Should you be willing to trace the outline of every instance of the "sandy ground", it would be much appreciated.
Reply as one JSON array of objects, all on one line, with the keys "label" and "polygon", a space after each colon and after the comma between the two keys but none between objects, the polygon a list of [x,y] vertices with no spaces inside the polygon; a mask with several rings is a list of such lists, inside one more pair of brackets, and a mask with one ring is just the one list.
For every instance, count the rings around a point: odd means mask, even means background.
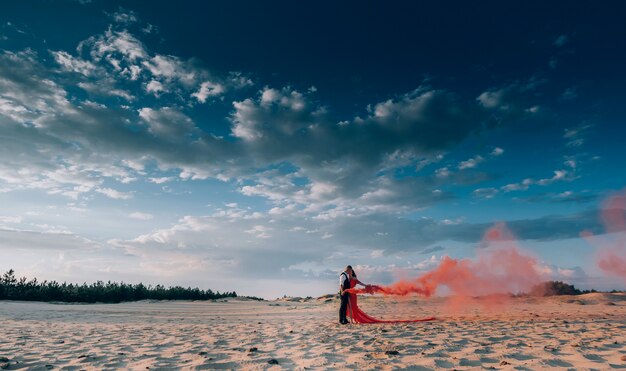
[{"label": "sandy ground", "polygon": [[626,368],[626,295],[590,294],[577,297],[515,298],[507,305],[487,311],[471,306],[453,314],[448,311],[443,299],[413,299],[367,298],[360,301],[361,307],[370,314],[384,318],[410,318],[435,315],[438,321],[412,324],[340,325],[336,323],[338,303],[333,300],[255,302],[232,298],[226,302],[146,302],[104,305],[73,305],[18,302],[0,302],[0,367],[8,369],[234,369],[394,369],[428,370],[433,369],[515,369],[519,370],[564,369],[600,369]]}]

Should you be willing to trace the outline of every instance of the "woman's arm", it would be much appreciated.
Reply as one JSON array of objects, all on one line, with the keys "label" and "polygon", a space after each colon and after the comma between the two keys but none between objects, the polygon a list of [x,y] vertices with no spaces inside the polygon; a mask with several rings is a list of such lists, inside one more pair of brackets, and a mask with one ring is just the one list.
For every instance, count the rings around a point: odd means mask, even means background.
[{"label": "woman's arm", "polygon": [[357,284],[359,284],[363,286],[368,286],[368,285],[363,283],[357,279],[356,280]]}]

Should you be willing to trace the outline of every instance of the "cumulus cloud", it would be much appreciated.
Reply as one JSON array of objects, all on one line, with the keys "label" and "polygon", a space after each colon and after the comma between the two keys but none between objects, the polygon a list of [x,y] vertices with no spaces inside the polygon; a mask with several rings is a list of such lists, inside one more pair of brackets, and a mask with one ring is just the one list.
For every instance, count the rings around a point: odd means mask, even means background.
[{"label": "cumulus cloud", "polygon": [[[0,180],[13,189],[30,187],[76,199],[92,191],[117,200],[130,200],[134,194],[103,185],[105,179],[125,183],[141,178],[159,185],[176,179],[160,171],[176,170],[182,180],[211,178],[235,181],[241,195],[263,197],[269,201],[271,219],[260,212],[247,212],[234,205],[207,219],[189,217],[175,227],[127,241],[115,241],[120,246],[171,245],[175,248],[206,247],[206,231],[227,230],[243,239],[238,242],[252,246],[266,240],[281,241],[271,255],[286,254],[285,264],[316,260],[317,254],[306,252],[288,255],[285,233],[293,234],[299,226],[282,219],[287,215],[312,221],[305,229],[313,233],[297,233],[306,245],[324,243],[330,255],[332,244],[376,250],[397,250],[424,249],[450,235],[467,242],[482,233],[462,223],[444,223],[376,218],[375,213],[392,215],[421,209],[455,197],[444,188],[449,184],[474,184],[488,179],[482,173],[462,174],[444,166],[434,174],[396,177],[395,170],[405,167],[419,168],[442,161],[442,154],[471,135],[485,130],[485,115],[475,102],[466,101],[449,91],[423,87],[367,106],[365,115],[339,119],[314,97],[315,88],[302,92],[292,88],[262,88],[255,96],[235,101],[230,118],[231,136],[225,139],[206,133],[177,105],[123,109],[108,106],[109,102],[77,101],[32,50],[19,53],[4,52],[1,56],[0,134],[13,140],[0,150],[7,159],[0,167]],[[131,101],[133,96],[118,86],[136,85],[165,99],[165,93],[180,91],[202,103],[225,93],[230,86],[250,86],[252,82],[241,74],[232,74],[223,79],[214,79],[194,61],[184,61],[177,57],[152,53],[140,40],[127,31],[112,28],[81,43],[78,57],[65,52],[53,52],[62,73],[72,73],[78,86],[97,97],[113,95]],[[457,164],[458,170],[471,170],[488,158],[502,155],[503,149],[495,148],[491,153],[474,156]],[[217,261],[235,261],[241,257],[227,255],[219,246],[230,245],[223,239],[208,244],[218,251]],[[568,178],[564,170],[551,178],[531,180],[529,184],[545,185]],[[486,95],[478,101],[488,108],[500,97]],[[476,189],[475,194],[490,197],[492,189]],[[136,212],[128,217],[143,220],[150,216]],[[236,231],[227,221],[238,220]],[[35,144],[26,148],[18,143]],[[210,255],[200,257],[208,263]],[[532,89],[519,86],[512,90]],[[9,155],[20,151],[21,157]]]},{"label": "cumulus cloud", "polygon": [[[251,98],[233,103],[235,110],[231,116],[233,136],[240,139],[257,160],[271,163],[287,159],[298,168],[297,174],[310,180],[306,186],[292,187],[281,184],[280,190],[272,191],[268,182],[245,186],[242,190],[246,194],[264,195],[273,200],[284,199],[286,189],[293,191],[290,197],[297,202],[312,204],[315,186],[322,184],[332,184],[335,197],[325,203],[349,213],[361,207],[378,208],[393,204],[415,205],[419,208],[450,196],[436,189],[441,182],[431,177],[401,180],[388,176],[376,176],[383,169],[390,172],[395,167],[419,164],[437,157],[439,152],[462,140],[473,132],[482,131],[482,122],[475,106],[463,103],[453,93],[424,88],[369,106],[367,116],[340,122],[332,117],[325,107],[312,100],[312,92],[302,93],[291,88],[277,89],[266,87],[259,92],[257,99]],[[351,207],[345,204],[350,199]]]},{"label": "cumulus cloud", "polygon": [[[148,54],[142,42],[126,30],[115,30],[110,28],[102,35],[94,36],[80,43],[78,49],[89,48],[89,53],[94,60],[104,60],[108,62],[117,70],[123,73],[121,62],[125,62],[127,64],[147,58]],[[124,67],[129,68],[130,64]]]},{"label": "cumulus cloud", "polygon": [[64,51],[53,51],[52,54],[56,62],[63,68],[68,71],[79,73],[83,75],[88,76],[95,72],[97,68],[92,62],[83,60],[75,57]]},{"label": "cumulus cloud", "polygon": [[[5,69],[4,90],[12,92],[1,96],[0,110],[13,122],[2,130],[17,130],[19,124],[29,126],[18,131],[24,140],[36,143],[31,159],[39,157],[41,161],[30,161],[52,169],[62,166],[77,167],[94,176],[114,176],[117,181],[129,182],[142,177],[161,179],[161,175],[146,174],[145,169],[128,166],[129,162],[140,157],[155,162],[160,170],[177,169],[182,180],[214,178],[227,181],[237,179],[242,194],[262,196],[274,203],[275,212],[288,206],[329,217],[340,214],[360,214],[364,212],[419,209],[452,197],[451,193],[441,191],[443,177],[427,176],[396,179],[393,170],[405,166],[421,166],[440,157],[442,152],[471,135],[484,130],[484,115],[473,102],[466,102],[452,92],[425,87],[367,106],[367,115],[339,120],[322,104],[314,99],[315,88],[304,92],[288,87],[278,89],[264,86],[256,96],[234,102],[231,116],[231,137],[224,139],[205,132],[173,102],[182,97],[190,97],[201,103],[237,87],[251,86],[251,79],[236,71],[223,78],[215,78],[196,61],[151,52],[145,44],[127,30],[113,27],[79,44],[77,56],[61,51],[53,52],[59,65],[73,74],[76,84],[92,95],[91,100],[77,101],[32,52],[5,54],[6,65],[13,63],[14,70]],[[33,169],[30,183],[73,198],[94,190],[97,186],[70,188],[70,184],[58,186],[41,177],[41,169]],[[110,102],[98,102],[99,97],[118,97],[133,104],[142,90],[163,99],[164,107],[110,106]],[[12,164],[4,173],[4,180],[23,178],[23,174],[8,174],[19,166]],[[290,164],[268,178],[260,169],[272,168],[281,164]],[[480,161],[478,157],[460,166],[467,168]],[[61,154],[52,160],[43,154],[50,152]],[[128,85],[142,88],[129,91]],[[459,176],[454,181],[467,182]],[[107,171],[101,170],[106,162]]]},{"label": "cumulus cloud", "polygon": [[166,89],[164,85],[160,82],[156,80],[150,80],[145,86],[145,88],[146,92],[151,93],[158,97],[161,93],[166,92]]},{"label": "cumulus cloud", "polygon": [[[470,99],[447,89],[424,86],[355,107],[352,114],[333,112],[333,106],[319,100],[316,87],[262,86],[248,73],[235,71],[219,74],[210,71],[203,62],[153,50],[131,29],[155,32],[154,26],[142,24],[137,14],[120,8],[110,15],[112,26],[80,43],[75,51],[53,50],[37,53],[31,50],[0,53],[0,194],[16,191],[38,192],[81,212],[87,212],[89,203],[111,198],[107,203],[120,208],[125,221],[145,227],[154,215],[138,211],[136,201],[151,192],[173,196],[178,186],[198,190],[183,183],[194,180],[219,179],[238,194],[211,203],[223,206],[198,216],[184,216],[174,225],[127,239],[112,239],[106,246],[157,277],[201,271],[223,273],[236,271],[263,277],[296,277],[301,274],[330,275],[328,267],[341,267],[350,256],[379,259],[382,266],[361,266],[363,270],[387,274],[395,268],[392,259],[412,258],[403,268],[425,269],[437,263],[447,241],[474,245],[488,225],[467,223],[464,219],[409,219],[409,215],[456,197],[469,189],[476,198],[490,199],[497,194],[574,180],[580,159],[567,159],[562,168],[543,178],[528,178],[499,187],[487,182],[497,176],[478,170],[505,151],[499,147],[485,147],[483,152],[462,152],[477,143],[485,143],[487,131],[511,118],[542,116],[547,111],[538,100],[537,87],[546,81],[536,78],[495,86]],[[35,231],[13,230],[25,221],[16,217],[0,217],[0,233],[16,250],[30,242],[36,246],[47,238],[55,239],[54,246],[97,246],[61,226],[33,225]],[[546,240],[576,236],[581,228],[593,230],[590,214],[511,221],[511,228],[524,239]],[[584,192],[565,191],[545,194],[547,202],[586,202],[595,196]],[[565,130],[562,135],[570,147],[582,146],[589,130],[583,125]],[[203,114],[210,104],[221,117]]]},{"label": "cumulus cloud", "polygon": [[[59,82],[55,81],[55,75],[39,62],[38,54],[31,51],[17,52],[3,52],[0,56],[0,136],[12,139],[3,142],[0,151],[6,160],[0,165],[0,180],[5,182],[3,189],[44,189],[53,194],[62,194],[73,198],[90,191],[105,177],[124,182],[145,174],[142,169],[126,166],[138,159],[151,159],[158,162],[163,169],[174,168],[184,169],[189,173],[201,167],[205,173],[212,170],[211,162],[221,162],[234,157],[236,149],[230,144],[196,130],[193,122],[178,110],[170,108],[126,110],[91,101],[76,102]],[[72,177],[58,178],[60,170],[72,172]],[[92,89],[93,85],[82,84],[81,88]],[[118,94],[113,89],[110,94]]]},{"label": "cumulus cloud", "polygon": [[[339,125],[328,114],[325,108],[314,103],[309,96],[289,88],[282,89],[264,88],[259,94],[258,99],[249,99],[233,103],[235,111],[232,115],[233,126],[232,135],[248,142],[259,144],[270,144],[279,140],[289,139],[295,143],[283,150],[296,155],[305,151],[312,153],[323,159],[331,159],[335,157],[350,156],[363,161],[368,160],[380,161],[381,155],[403,147],[413,150],[417,153],[428,153],[433,150],[444,148],[463,139],[474,130],[479,130],[481,124],[471,106],[465,105],[452,94],[444,91],[421,88],[396,98],[370,106],[369,115],[364,118],[357,117],[349,124]],[[328,146],[343,138],[352,138],[353,145],[345,141],[343,146],[332,147]],[[367,148],[371,153],[367,153],[359,148]]]},{"label": "cumulus cloud", "polygon": [[[78,56],[74,56],[65,51],[52,52],[58,63],[66,70],[80,73],[88,77],[94,77],[101,81],[107,79],[119,79],[119,84],[135,83],[141,86],[145,93],[160,97],[166,94],[172,99],[186,102],[190,96],[203,104],[208,98],[223,95],[227,90],[244,88],[252,84],[251,79],[239,72],[232,72],[221,78],[213,75],[195,59],[184,60],[176,56],[154,53],[135,35],[121,27],[137,21],[136,14],[128,11],[119,11],[111,15],[117,23],[109,27],[103,34],[95,35],[81,42],[78,47]],[[83,84],[94,84],[96,81],[82,81]]]},{"label": "cumulus cloud", "polygon": [[165,107],[158,110],[147,108],[141,108],[139,111],[139,117],[147,124],[149,132],[166,140],[177,141],[184,140],[185,136],[191,134],[195,128],[195,125],[191,119],[177,110],[167,107]]},{"label": "cumulus cloud", "polygon": [[205,103],[209,97],[218,96],[225,92],[225,88],[221,84],[215,83],[208,81],[206,81],[201,83],[199,90],[193,93],[191,97],[195,97],[200,103]]}]

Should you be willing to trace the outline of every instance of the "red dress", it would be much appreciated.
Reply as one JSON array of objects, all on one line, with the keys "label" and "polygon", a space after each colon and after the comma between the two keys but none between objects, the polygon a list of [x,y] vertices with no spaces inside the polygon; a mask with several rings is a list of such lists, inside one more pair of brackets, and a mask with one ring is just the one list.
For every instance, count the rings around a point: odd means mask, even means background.
[{"label": "red dress", "polygon": [[[383,320],[377,319],[368,315],[364,312],[358,307],[357,298],[357,294],[348,290],[349,294],[349,299],[348,304],[347,315],[353,323],[406,323],[417,322],[430,321],[435,319],[434,317],[430,317],[421,319],[407,320]],[[357,285],[357,281],[353,279],[350,279],[350,289],[352,289]]]}]

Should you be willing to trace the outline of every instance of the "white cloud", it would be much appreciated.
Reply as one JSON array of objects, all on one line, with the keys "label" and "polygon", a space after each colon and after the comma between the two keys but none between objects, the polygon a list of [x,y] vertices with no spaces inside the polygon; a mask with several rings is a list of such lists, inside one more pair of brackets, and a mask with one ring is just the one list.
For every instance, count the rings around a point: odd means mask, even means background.
[{"label": "white cloud", "polygon": [[540,108],[538,105],[536,105],[526,109],[525,111],[529,113],[535,114],[535,113],[539,112]]},{"label": "white cloud", "polygon": [[555,170],[554,175],[550,178],[537,179],[527,178],[521,182],[508,184],[500,188],[506,192],[514,191],[527,190],[531,185],[535,185],[546,186],[558,181],[568,181],[573,179],[573,175],[566,170]]},{"label": "white cloud", "polygon": [[68,53],[64,51],[51,51],[51,53],[58,64],[62,66],[65,70],[82,74],[83,75],[88,76],[95,72],[97,68],[93,63],[74,57]]},{"label": "white cloud", "polygon": [[130,93],[122,89],[116,88],[113,85],[106,81],[101,81],[98,83],[81,82],[77,85],[84,90],[91,93],[102,96],[115,96],[123,98],[128,101],[132,101],[136,98]]},{"label": "white cloud", "polygon": [[530,185],[535,184],[534,180],[529,178],[525,178],[522,182],[508,184],[500,188],[504,191],[507,192],[513,191],[526,190],[528,189]]},{"label": "white cloud", "polygon": [[[93,58],[100,59],[108,57],[113,57],[117,54],[121,56],[126,61],[131,63],[141,59],[145,59],[148,54],[142,42],[126,30],[118,31],[109,28],[103,35],[90,38],[79,45],[79,50],[86,46],[92,46],[90,52]],[[110,63],[114,63],[109,60]]]},{"label": "white cloud", "polygon": [[458,225],[464,222],[465,218],[461,217],[454,219],[444,219],[439,222],[440,224],[447,225]]},{"label": "white cloud", "polygon": [[255,237],[260,238],[269,238],[272,236],[268,233],[273,229],[262,225],[256,225],[244,232],[255,235]]},{"label": "white cloud", "polygon": [[254,85],[254,83],[251,78],[246,76],[242,73],[241,72],[231,71],[229,74],[228,78],[231,84],[232,85],[237,89],[239,89],[249,87]]},{"label": "white cloud", "polygon": [[171,177],[151,177],[153,178],[148,178],[148,181],[152,183],[159,184],[170,182],[176,179],[177,178]]},{"label": "white cloud", "polygon": [[450,170],[446,167],[442,168],[440,168],[435,171],[436,176],[440,178],[446,178],[450,176],[451,174]]},{"label": "white cloud", "polygon": [[492,109],[494,108],[498,108],[505,109],[509,106],[502,106],[503,98],[506,90],[494,90],[492,91],[487,91],[480,94],[477,98],[478,101],[483,107]]},{"label": "white cloud", "polygon": [[473,191],[473,196],[479,198],[490,199],[494,197],[498,193],[498,189],[491,187],[487,188],[479,188]]},{"label": "white cloud", "polygon": [[196,69],[188,63],[184,62],[177,57],[161,55],[158,54],[148,60],[142,62],[142,65],[154,76],[165,80],[166,81],[178,81],[187,86],[193,85],[197,80],[201,71]]},{"label": "white cloud", "polygon": [[110,15],[110,16],[115,22],[127,25],[134,23],[138,21],[138,18],[135,12],[124,9],[120,7],[119,10]]},{"label": "white cloud", "polygon": [[129,213],[129,218],[140,220],[151,220],[155,217],[152,214],[140,212],[134,212],[130,214]]},{"label": "white cloud", "polygon": [[534,114],[539,111],[539,107],[536,102],[536,98],[535,93],[538,87],[546,83],[548,80],[532,77],[527,80],[518,80],[500,87],[495,88],[491,88],[480,94],[476,99],[480,106],[504,117],[514,118],[530,114]]},{"label": "white cloud", "polygon": [[17,224],[22,222],[23,220],[24,219],[20,216],[0,216],[0,224],[8,223],[13,224]]},{"label": "white cloud", "polygon": [[157,110],[150,108],[141,108],[138,112],[140,117],[147,125],[150,133],[163,138],[169,141],[183,141],[185,136],[191,134],[195,128],[193,121],[187,116],[175,109],[167,107]]},{"label": "white cloud", "polygon": [[154,94],[157,98],[161,93],[167,92],[167,91],[164,85],[160,82],[156,80],[151,80],[146,84],[145,88],[146,92]]},{"label": "white cloud", "polygon": [[465,161],[460,162],[458,166],[459,169],[461,170],[474,168],[479,164],[485,160],[482,156],[478,155]]},{"label": "white cloud", "polygon": [[[279,89],[264,87],[253,97],[234,102],[231,118],[231,139],[219,138],[203,131],[181,110],[190,105],[175,104],[177,97],[197,93],[196,100],[208,99],[211,93],[209,84],[202,91],[202,83],[221,84],[225,89],[233,87],[227,79],[214,78],[195,61],[151,53],[133,34],[111,28],[102,35],[94,36],[81,44],[81,56],[87,52],[106,73],[102,78],[116,77],[113,81],[131,85],[127,78],[137,78],[136,85],[146,88],[153,82],[150,93],[158,93],[167,107],[121,109],[102,105],[93,97],[94,104],[70,102],[67,92],[53,81],[48,84],[48,91],[36,93],[46,103],[34,106],[31,91],[46,69],[35,61],[35,54],[22,57],[33,61],[32,85],[12,86],[5,91],[24,93],[18,97],[4,97],[7,109],[24,122],[34,119],[39,128],[36,148],[61,155],[54,159],[46,158],[43,153],[34,153],[31,162],[57,168],[56,160],[63,157],[69,165],[88,163],[81,172],[90,173],[94,179],[114,178],[118,182],[127,183],[141,179],[157,183],[165,182],[173,178],[161,176],[165,172],[177,171],[182,181],[214,178],[225,181],[235,181],[243,195],[264,197],[270,201],[269,213],[277,215],[294,213],[327,220],[346,215],[363,215],[368,213],[416,211],[452,196],[450,192],[441,191],[443,184],[460,179],[447,168],[427,177],[394,178],[394,171],[403,167],[438,162],[444,152],[472,133],[482,129],[482,113],[473,102],[465,102],[451,92],[425,87],[370,105],[365,116],[346,120],[344,125],[313,97],[315,88],[302,93],[289,87]],[[75,198],[86,197],[86,193],[114,189],[95,184],[61,184],[39,168],[27,172],[32,180],[29,184],[59,195]],[[23,182],[25,174],[2,172],[0,178]],[[459,164],[464,168],[471,168],[484,159],[479,156]],[[290,171],[258,172],[287,163]],[[132,193],[106,191],[109,197],[131,197]],[[93,90],[98,81],[90,81],[78,86]],[[41,142],[55,144],[57,148],[49,148]],[[11,169],[22,168],[12,163]]]},{"label": "white cloud", "polygon": [[572,169],[576,169],[577,167],[577,161],[575,159],[569,158],[563,163],[566,165],[566,166]]},{"label": "white cloud", "polygon": [[[202,103],[206,102],[208,98],[224,94],[229,88],[240,89],[252,85],[251,79],[240,72],[231,72],[224,78],[213,76],[194,59],[184,60],[176,56],[153,53],[135,36],[126,29],[119,30],[117,25],[113,25],[103,34],[91,37],[79,44],[78,50],[81,55],[86,51],[92,59],[84,60],[63,51],[53,53],[62,65],[69,69],[92,75],[91,66],[98,71],[97,77],[102,78],[109,77],[122,78],[140,83],[146,93],[159,97],[165,94],[170,94],[170,98],[185,101],[190,97]],[[138,21],[136,15],[129,11],[121,10],[111,15],[117,23],[126,24]],[[153,27],[144,28],[144,32],[152,32]],[[94,84],[94,81],[82,81],[83,84]],[[101,93],[105,92],[106,88],[100,87]]]},{"label": "white cloud", "polygon": [[567,178],[568,172],[565,170],[558,170],[554,171],[554,176],[550,178],[542,179],[538,180],[537,183],[539,185],[548,185],[556,181],[563,180]]},{"label": "white cloud", "polygon": [[218,96],[224,93],[225,89],[221,84],[214,83],[209,81],[206,81],[201,83],[199,90],[193,93],[191,96],[196,98],[200,103],[205,103],[208,97]]},{"label": "white cloud", "polygon": [[108,197],[113,199],[120,200],[127,200],[133,198],[133,193],[131,192],[121,192],[114,189],[108,188],[99,188],[95,190],[97,191],[96,192],[103,194]]}]

